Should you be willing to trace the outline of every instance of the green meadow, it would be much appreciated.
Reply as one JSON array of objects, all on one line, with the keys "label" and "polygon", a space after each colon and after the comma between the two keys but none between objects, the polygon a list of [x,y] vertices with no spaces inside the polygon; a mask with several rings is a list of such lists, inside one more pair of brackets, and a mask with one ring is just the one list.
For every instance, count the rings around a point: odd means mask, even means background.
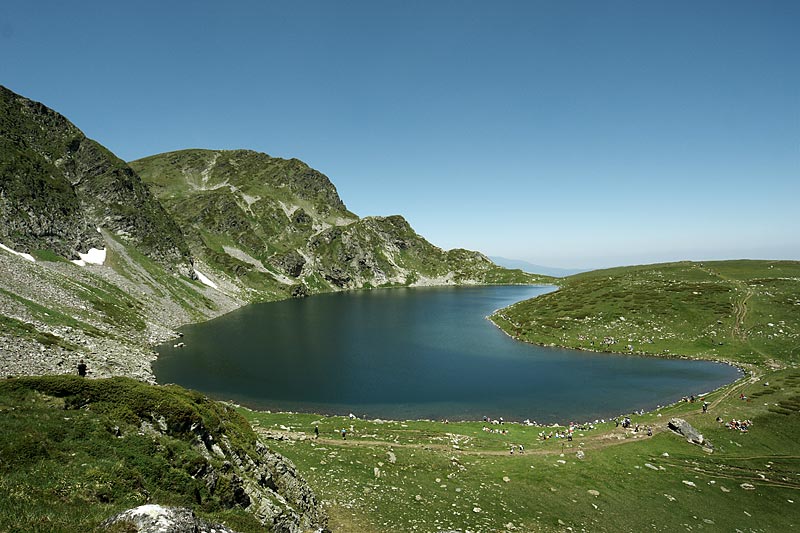
[{"label": "green meadow", "polygon": [[[676,531],[787,531],[799,525],[797,506],[800,501],[800,458],[796,443],[800,433],[800,371],[793,369],[769,373],[769,386],[761,373],[707,395],[710,410],[703,414],[701,401],[683,402],[641,416],[631,415],[633,426],[626,430],[610,421],[574,431],[573,439],[540,437],[567,430],[563,427],[536,427],[510,423],[496,425],[479,422],[401,421],[373,421],[305,414],[269,413],[240,410],[271,448],[291,459],[327,506],[334,532],[402,531]],[[670,417],[684,417],[713,444],[712,454],[665,428]],[[724,425],[734,419],[753,422],[746,433]],[[483,428],[505,430],[507,434],[486,432]],[[346,441],[341,437],[341,428],[347,429]],[[319,427],[319,438],[315,438],[314,427]]]}]

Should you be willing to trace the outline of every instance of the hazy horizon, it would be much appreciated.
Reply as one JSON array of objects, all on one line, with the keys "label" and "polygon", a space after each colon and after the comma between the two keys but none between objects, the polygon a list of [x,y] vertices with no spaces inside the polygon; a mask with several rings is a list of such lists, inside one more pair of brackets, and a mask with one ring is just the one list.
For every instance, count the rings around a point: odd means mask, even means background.
[{"label": "hazy horizon", "polygon": [[245,1],[232,7],[209,2],[185,5],[147,1],[129,4],[89,1],[81,3],[11,3],[0,7],[0,83],[63,114],[87,134],[126,160],[184,148],[253,149],[275,156],[300,159],[329,176],[348,208],[360,216],[402,214],[422,236],[441,248],[465,248],[551,267],[588,269],[679,260],[752,259],[800,259],[800,236],[796,203],[800,193],[800,6],[797,2],[672,2],[667,4],[506,2],[495,6],[477,2],[329,3],[320,1],[280,4]]}]

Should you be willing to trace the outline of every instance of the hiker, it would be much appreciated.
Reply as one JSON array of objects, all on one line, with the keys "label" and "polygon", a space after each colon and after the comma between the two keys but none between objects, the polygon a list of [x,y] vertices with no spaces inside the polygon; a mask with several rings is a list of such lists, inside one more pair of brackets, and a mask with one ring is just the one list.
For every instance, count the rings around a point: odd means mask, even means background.
[{"label": "hiker", "polygon": [[708,408],[709,404],[707,401],[705,401],[703,402],[702,411],[703,413],[707,413]]},{"label": "hiker", "polygon": [[524,448],[522,444],[521,444],[519,445],[518,446],[519,454],[523,454],[524,452]]},{"label": "hiker", "polygon": [[315,435],[315,439],[318,439],[319,437],[319,429],[318,425],[315,425],[314,431]]},{"label": "hiker", "polygon": [[341,431],[341,435],[343,439],[343,440],[347,440],[346,439],[347,430],[343,428]]},{"label": "hiker", "polygon": [[83,360],[81,359],[78,364],[77,367],[77,371],[79,376],[82,377],[86,377],[87,371],[87,366]]},{"label": "hiker", "polygon": [[652,436],[653,435],[652,428],[649,426],[647,426],[647,434],[648,436]]}]

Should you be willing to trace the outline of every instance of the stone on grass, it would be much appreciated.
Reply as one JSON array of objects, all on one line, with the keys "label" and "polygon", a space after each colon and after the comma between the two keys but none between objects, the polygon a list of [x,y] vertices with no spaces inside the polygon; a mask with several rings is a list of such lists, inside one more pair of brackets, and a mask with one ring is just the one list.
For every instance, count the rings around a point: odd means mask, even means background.
[{"label": "stone on grass", "polygon": [[689,424],[686,420],[679,418],[671,418],[668,424],[669,429],[681,435],[687,439],[687,442],[698,445],[710,450],[714,447],[707,441],[699,431]]},{"label": "stone on grass", "polygon": [[222,525],[210,523],[196,516],[191,509],[176,507],[166,507],[150,504],[140,506],[120,513],[104,521],[100,526],[106,529],[116,526],[126,525],[134,528],[135,533],[162,533],[168,531],[172,533],[195,533],[199,531],[209,531],[214,530],[219,533],[237,533]]}]

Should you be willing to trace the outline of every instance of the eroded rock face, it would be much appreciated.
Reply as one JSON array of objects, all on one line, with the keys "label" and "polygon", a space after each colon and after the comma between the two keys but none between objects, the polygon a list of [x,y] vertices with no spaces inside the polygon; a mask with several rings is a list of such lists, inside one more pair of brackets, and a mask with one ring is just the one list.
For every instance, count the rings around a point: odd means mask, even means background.
[{"label": "eroded rock face", "polygon": [[234,498],[232,503],[249,511],[272,531],[279,533],[300,533],[311,530],[326,530],[327,516],[309,486],[291,461],[271,450],[260,441],[256,441],[254,454],[240,454],[224,435],[217,441],[204,426],[196,425],[190,429],[196,436],[195,447],[209,457],[214,456],[225,459],[221,469],[216,469],[208,465],[199,475],[203,477],[213,494],[220,477],[228,477]]},{"label": "eroded rock face", "polygon": [[16,250],[27,252],[37,249],[48,249],[68,259],[76,259],[91,248],[104,248],[104,240],[97,228],[106,229],[124,242],[134,245],[146,255],[171,271],[189,275],[192,271],[189,250],[180,229],[133,170],[124,162],[98,143],[88,138],[66,118],[38,102],[34,102],[0,86],[0,225],[0,242]]},{"label": "eroded rock face", "polygon": [[685,420],[680,418],[671,418],[668,424],[669,429],[685,437],[688,442],[711,449],[713,446],[710,442],[705,439],[702,434]]},{"label": "eroded rock face", "polygon": [[133,526],[137,533],[195,533],[215,531],[219,533],[238,533],[233,530],[219,524],[210,523],[196,516],[190,509],[175,507],[165,507],[158,505],[143,505],[123,512],[108,519],[101,524],[101,528],[108,529],[112,526],[122,524]]}]

